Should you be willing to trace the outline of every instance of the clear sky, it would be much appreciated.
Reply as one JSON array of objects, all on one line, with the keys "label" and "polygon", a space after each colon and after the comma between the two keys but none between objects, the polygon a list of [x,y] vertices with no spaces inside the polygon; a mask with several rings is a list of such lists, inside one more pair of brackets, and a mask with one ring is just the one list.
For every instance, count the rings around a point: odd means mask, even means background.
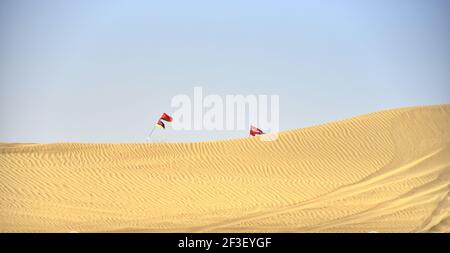
[{"label": "clear sky", "polygon": [[[280,98],[280,130],[306,127],[385,109],[408,106],[450,103],[450,0],[415,0],[241,1],[186,1],[36,0],[1,0],[0,5],[0,142],[144,142],[156,119],[163,112],[171,113],[170,101],[173,96],[180,93],[193,96],[193,86],[202,86],[205,94],[225,95],[230,94],[278,94]],[[183,132],[171,130],[158,130],[153,137],[155,141],[179,142],[247,137],[247,131],[218,131]]]}]

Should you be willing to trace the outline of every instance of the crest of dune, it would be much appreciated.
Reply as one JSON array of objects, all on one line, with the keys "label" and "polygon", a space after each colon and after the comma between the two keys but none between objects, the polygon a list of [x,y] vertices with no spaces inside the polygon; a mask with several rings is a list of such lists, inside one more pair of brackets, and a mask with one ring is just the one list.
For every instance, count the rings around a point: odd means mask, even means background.
[{"label": "crest of dune", "polygon": [[412,107],[382,111],[322,125],[282,132],[276,141],[263,141],[258,137],[235,140],[197,143],[163,144],[89,144],[67,143],[45,144],[0,144],[0,231],[7,232],[94,232],[98,231],[189,232],[389,232],[450,232],[450,105]]}]

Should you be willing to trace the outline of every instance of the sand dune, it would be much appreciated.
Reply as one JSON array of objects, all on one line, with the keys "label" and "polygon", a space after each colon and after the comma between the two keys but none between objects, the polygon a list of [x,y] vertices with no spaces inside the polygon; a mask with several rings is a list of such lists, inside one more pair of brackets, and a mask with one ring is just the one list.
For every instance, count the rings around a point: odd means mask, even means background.
[{"label": "sand dune", "polygon": [[450,231],[450,105],[403,108],[369,114],[337,122],[281,133],[277,141],[264,142],[257,138],[247,138],[238,140],[183,144],[83,144],[71,143],[49,144],[0,144],[0,231],[22,231],[55,232],[82,231],[135,231],[254,232],[258,231],[279,232],[312,232],[349,231],[360,232],[377,231],[384,232],[407,231]]}]

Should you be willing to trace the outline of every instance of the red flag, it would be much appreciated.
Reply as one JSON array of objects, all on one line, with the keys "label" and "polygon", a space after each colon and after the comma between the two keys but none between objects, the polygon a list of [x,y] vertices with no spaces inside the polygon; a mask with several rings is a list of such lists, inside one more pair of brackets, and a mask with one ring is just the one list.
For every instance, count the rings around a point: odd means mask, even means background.
[{"label": "red flag", "polygon": [[170,122],[174,119],[172,117],[165,113],[164,112],[160,118],[160,120],[164,120],[165,121]]},{"label": "red flag", "polygon": [[253,126],[251,126],[250,131],[250,135],[252,136],[264,134],[264,132],[260,129]]}]

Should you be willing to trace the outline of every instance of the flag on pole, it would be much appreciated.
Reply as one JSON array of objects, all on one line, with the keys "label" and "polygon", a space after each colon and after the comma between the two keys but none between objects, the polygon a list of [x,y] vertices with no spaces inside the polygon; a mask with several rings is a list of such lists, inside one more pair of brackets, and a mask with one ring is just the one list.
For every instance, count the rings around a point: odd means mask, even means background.
[{"label": "flag on pole", "polygon": [[170,122],[172,122],[173,118],[167,114],[165,113],[164,112],[158,120],[156,124],[156,126],[160,128],[165,129],[165,125],[163,121]]},{"label": "flag on pole", "polygon": [[253,136],[264,134],[264,132],[260,129],[256,127],[252,126],[251,125],[250,131],[250,135]]},{"label": "flag on pole", "polygon": [[165,123],[162,121],[171,122],[172,122],[173,118],[167,114],[165,113],[163,113],[151,131],[148,137],[147,138],[148,142],[150,140],[153,133],[156,127],[160,128],[165,129]]}]

